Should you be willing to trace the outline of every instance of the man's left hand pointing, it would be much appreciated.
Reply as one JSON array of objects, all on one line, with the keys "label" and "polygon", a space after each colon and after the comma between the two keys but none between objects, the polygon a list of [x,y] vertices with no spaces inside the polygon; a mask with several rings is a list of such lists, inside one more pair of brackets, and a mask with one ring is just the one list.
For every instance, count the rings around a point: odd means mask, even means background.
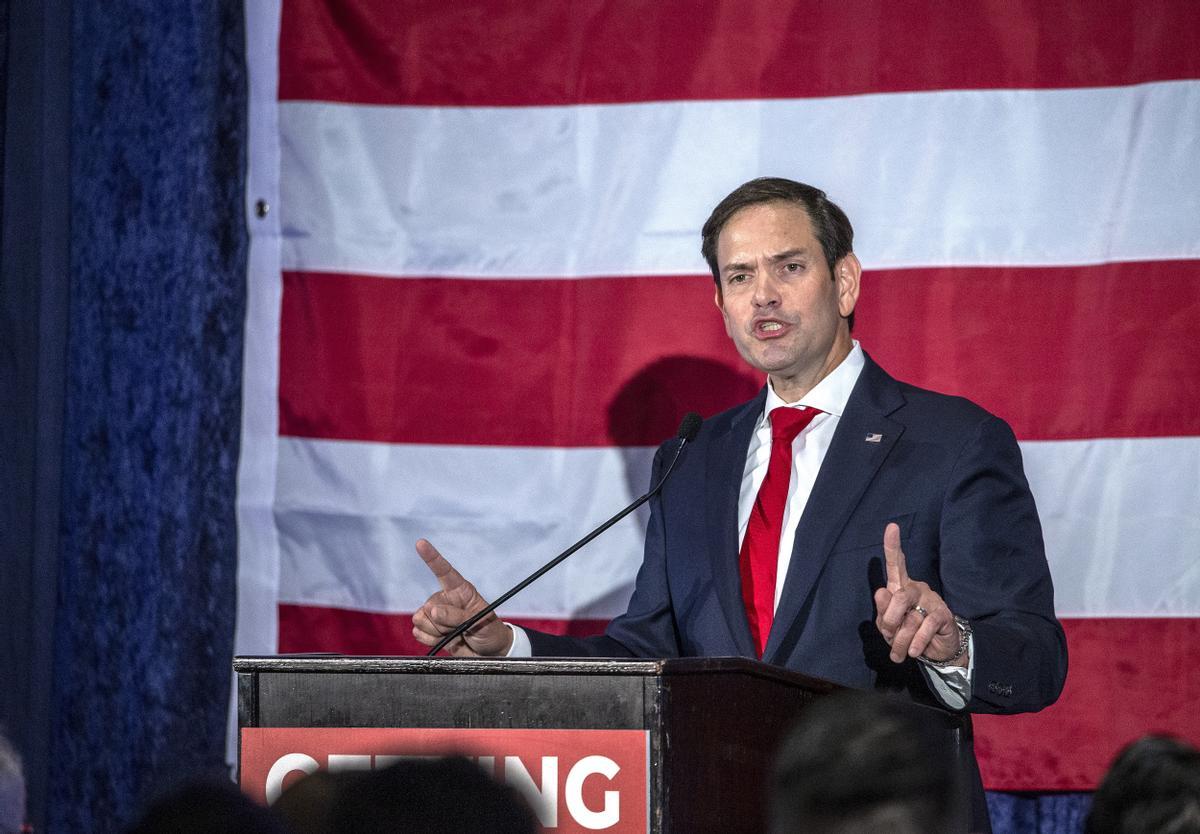
[{"label": "man's left hand pointing", "polygon": [[[961,640],[960,629],[945,601],[924,582],[911,579],[907,573],[904,554],[900,544],[900,530],[898,524],[892,523],[885,528],[884,547],[887,585],[875,591],[874,600],[877,612],[876,626],[891,648],[890,659],[898,664],[908,657],[921,657],[934,662],[946,661],[958,653]],[[966,668],[970,659],[965,652],[954,664]]]}]

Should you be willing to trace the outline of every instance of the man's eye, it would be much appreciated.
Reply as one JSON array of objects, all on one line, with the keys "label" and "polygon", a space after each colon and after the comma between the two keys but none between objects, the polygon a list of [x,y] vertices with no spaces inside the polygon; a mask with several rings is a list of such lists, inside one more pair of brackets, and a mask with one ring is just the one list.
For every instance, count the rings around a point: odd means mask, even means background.
[{"label": "man's eye", "polygon": [[748,277],[744,274],[736,274],[729,276],[728,281],[729,284],[734,284],[744,282]]},{"label": "man's eye", "polygon": [[787,263],[785,267],[788,272],[797,272],[802,271],[803,267],[801,263],[791,262]]}]

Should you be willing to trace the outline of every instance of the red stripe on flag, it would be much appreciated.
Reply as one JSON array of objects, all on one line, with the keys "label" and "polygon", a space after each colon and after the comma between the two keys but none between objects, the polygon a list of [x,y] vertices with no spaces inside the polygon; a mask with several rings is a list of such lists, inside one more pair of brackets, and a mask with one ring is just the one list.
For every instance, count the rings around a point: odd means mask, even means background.
[{"label": "red stripe on flag", "polygon": [[1151,6],[1132,0],[1096,4],[1087,0],[1034,0],[1012,4],[959,4],[948,14],[944,1],[924,0],[902,3],[798,4],[788,0],[702,0],[661,3],[621,0],[593,4],[554,3],[498,4],[482,0],[440,4],[386,1],[289,0],[283,7],[279,59],[279,98],[412,105],[543,105],[712,99],[794,98],[945,89],[1042,88],[1109,86],[1200,76],[1200,36],[1194,0],[1160,0]]},{"label": "red stripe on flag", "polygon": [[1200,261],[1181,260],[1074,267],[943,268],[868,272],[857,311],[857,333],[874,358],[894,376],[934,390],[965,396],[1009,421],[1019,438],[1028,440],[1192,436],[1200,433],[1200,341],[1193,335],[1200,316]]},{"label": "red stripe on flag", "polygon": [[[752,396],[762,382],[737,357],[715,311],[708,277],[674,277],[537,280],[403,279],[285,272],[281,330],[280,433],[291,436],[404,443],[587,447],[652,445],[673,434],[682,414],[693,409],[707,416]],[[1200,435],[1200,342],[1191,334],[1200,316],[1200,261],[1167,261],[1064,268],[950,268],[869,272],[858,308],[856,334],[876,359],[899,379],[970,398],[1009,421],[1020,438],[1032,440]]]},{"label": "red stripe on flag", "polygon": [[1069,674],[1063,694],[1056,704],[1037,714],[1014,716],[975,716],[976,748],[986,788],[1007,791],[1093,790],[1122,746],[1151,731],[1183,736],[1200,745],[1200,709],[1195,708],[1200,687],[1200,618],[1089,618],[1063,621],[1069,645]]},{"label": "red stripe on flag", "polygon": [[[315,606],[280,604],[278,608],[278,651],[282,653],[331,652],[352,655],[425,655],[428,649],[412,637],[412,613],[379,613]],[[567,634],[573,636],[588,636],[602,633],[608,620],[578,620],[523,618],[505,618],[508,622],[553,634]]]},{"label": "red stripe on flag", "polygon": [[712,302],[712,280],[699,277],[634,279],[529,280],[395,279],[285,273],[281,330],[280,431],[283,435],[392,442],[531,446],[629,446],[654,444],[675,433],[682,415],[692,409],[710,415],[753,395],[760,384],[731,350]]}]

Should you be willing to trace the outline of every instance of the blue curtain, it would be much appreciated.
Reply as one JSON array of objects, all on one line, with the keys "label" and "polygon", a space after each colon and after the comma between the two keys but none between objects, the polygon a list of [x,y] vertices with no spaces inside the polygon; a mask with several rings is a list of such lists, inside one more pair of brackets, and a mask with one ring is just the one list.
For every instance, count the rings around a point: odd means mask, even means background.
[{"label": "blue curtain", "polygon": [[246,91],[242,4],[233,0],[129,0],[118,2],[75,2],[72,23],[70,301],[63,461],[62,542],[54,650],[52,757],[47,816],[52,832],[120,831],[165,782],[202,771],[222,771],[230,679],[236,574],[235,477],[240,428],[240,387],[247,237],[242,214]]},{"label": "blue curtain", "polygon": [[987,797],[990,818],[995,834],[1075,834],[1082,831],[1091,799],[1091,793],[1027,794],[988,792]]}]

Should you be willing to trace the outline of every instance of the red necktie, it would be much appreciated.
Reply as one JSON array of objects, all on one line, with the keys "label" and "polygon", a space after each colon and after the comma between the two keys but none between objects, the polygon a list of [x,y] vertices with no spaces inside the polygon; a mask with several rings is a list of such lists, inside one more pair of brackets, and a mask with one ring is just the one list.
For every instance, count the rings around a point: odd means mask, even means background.
[{"label": "red necktie", "polygon": [[761,659],[773,621],[779,550],[785,506],[791,477],[793,440],[821,411],[811,408],[776,407],[769,415],[772,428],[772,440],[768,470],[754,502],[740,553],[740,571],[743,597],[751,632]]}]

